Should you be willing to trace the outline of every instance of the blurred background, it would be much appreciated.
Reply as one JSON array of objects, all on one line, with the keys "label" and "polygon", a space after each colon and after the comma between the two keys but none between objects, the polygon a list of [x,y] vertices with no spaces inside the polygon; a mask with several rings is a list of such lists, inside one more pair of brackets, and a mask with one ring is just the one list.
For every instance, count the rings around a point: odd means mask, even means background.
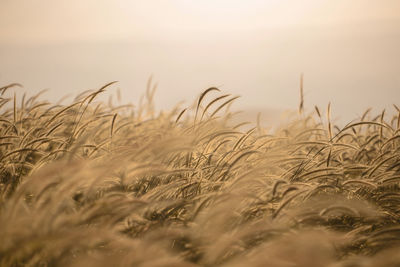
[{"label": "blurred background", "polygon": [[322,110],[332,101],[332,115],[339,120],[349,120],[361,115],[369,107],[373,107],[376,113],[385,108],[393,111],[392,104],[400,104],[400,0],[394,0],[223,0],[8,0],[0,0],[0,86],[15,82],[21,83],[30,95],[48,87],[45,97],[55,101],[68,94],[75,95],[84,90],[98,88],[108,82],[118,80],[124,102],[136,103],[145,91],[147,80],[152,75],[158,86],[155,98],[156,105],[159,109],[170,108],[182,100],[188,105],[205,89],[211,86],[217,86],[225,92],[243,96],[234,106],[254,116],[260,110],[265,118],[276,118],[282,110],[297,109],[299,101],[299,76],[304,72],[305,108],[311,111],[317,104]]}]

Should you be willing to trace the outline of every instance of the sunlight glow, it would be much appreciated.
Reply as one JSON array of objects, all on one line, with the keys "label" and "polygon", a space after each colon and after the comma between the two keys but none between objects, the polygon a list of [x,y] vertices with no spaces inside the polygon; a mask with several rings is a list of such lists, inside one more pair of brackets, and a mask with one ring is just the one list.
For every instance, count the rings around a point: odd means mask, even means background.
[{"label": "sunlight glow", "polygon": [[230,32],[245,31],[250,32],[262,29],[272,29],[310,27],[320,27],[326,25],[345,25],[350,23],[400,20],[400,0],[390,0],[369,1],[361,0],[302,0],[179,0],[148,0],[144,1],[132,0],[118,0],[114,1],[98,0],[60,0],[56,2],[49,0],[42,0],[33,2],[29,0],[21,0],[17,1],[3,0],[0,4],[0,41],[25,43],[27,42],[76,41],[131,39],[166,37],[171,38],[181,35],[195,36],[200,32],[229,34]]}]

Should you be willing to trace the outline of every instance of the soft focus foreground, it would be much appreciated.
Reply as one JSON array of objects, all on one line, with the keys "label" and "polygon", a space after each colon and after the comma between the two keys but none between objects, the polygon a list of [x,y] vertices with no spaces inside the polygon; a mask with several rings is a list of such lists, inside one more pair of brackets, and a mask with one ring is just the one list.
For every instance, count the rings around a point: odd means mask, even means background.
[{"label": "soft focus foreground", "polygon": [[0,266],[273,266],[335,266],[399,266],[400,220],[400,117],[386,118],[384,113],[373,118],[366,112],[362,118],[339,129],[330,121],[330,114],[320,114],[318,108],[309,116],[301,109],[297,119],[270,134],[256,122],[254,129],[245,123],[237,123],[230,106],[237,98],[211,88],[203,92],[192,107],[155,114],[152,102],[153,88],[149,87],[144,101],[137,107],[126,106],[118,107],[97,102],[97,98],[111,83],[96,91],[83,93],[70,105],[56,105],[40,100],[40,96],[18,99],[12,93],[13,85],[1,88],[0,147],[1,166],[0,189]]}]

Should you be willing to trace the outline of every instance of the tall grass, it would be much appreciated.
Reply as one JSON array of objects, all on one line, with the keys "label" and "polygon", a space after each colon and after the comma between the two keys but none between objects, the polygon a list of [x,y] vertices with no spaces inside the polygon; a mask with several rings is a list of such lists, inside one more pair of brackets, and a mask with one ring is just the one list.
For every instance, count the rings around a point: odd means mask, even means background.
[{"label": "tall grass", "polygon": [[302,116],[271,134],[257,123],[254,128],[243,128],[243,123],[235,123],[230,106],[237,97],[221,93],[217,87],[203,91],[194,106],[156,114],[152,100],[155,91],[150,83],[145,100],[137,107],[126,106],[116,107],[95,101],[113,82],[97,90],[84,92],[70,105],[56,105],[40,100],[40,96],[18,99],[11,91],[17,84],[0,88],[0,266],[310,266],[399,266],[400,230],[400,109],[395,117],[386,119],[384,113],[374,118],[366,112],[361,119],[339,128],[330,120],[329,107],[326,121],[317,106],[314,113],[306,114],[302,102],[299,110]]}]

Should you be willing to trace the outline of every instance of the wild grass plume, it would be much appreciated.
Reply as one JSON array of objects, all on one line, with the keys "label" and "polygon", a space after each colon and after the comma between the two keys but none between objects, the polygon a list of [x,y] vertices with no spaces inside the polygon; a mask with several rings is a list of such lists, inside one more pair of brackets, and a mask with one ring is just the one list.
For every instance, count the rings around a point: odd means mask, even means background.
[{"label": "wild grass plume", "polygon": [[390,119],[383,113],[373,117],[367,112],[359,119],[339,128],[330,119],[330,106],[325,116],[317,106],[314,113],[306,113],[302,98],[299,118],[269,134],[258,122],[253,129],[235,121],[231,105],[237,98],[213,87],[204,91],[193,106],[157,113],[152,102],[154,90],[151,84],[140,106],[115,106],[97,101],[97,97],[114,84],[110,83],[97,90],[82,92],[69,106],[42,101],[40,96],[18,98],[13,92],[18,83],[0,88],[0,266],[258,266],[284,267],[289,266],[316,266],[345,267],[400,266],[400,230],[400,110]]}]

